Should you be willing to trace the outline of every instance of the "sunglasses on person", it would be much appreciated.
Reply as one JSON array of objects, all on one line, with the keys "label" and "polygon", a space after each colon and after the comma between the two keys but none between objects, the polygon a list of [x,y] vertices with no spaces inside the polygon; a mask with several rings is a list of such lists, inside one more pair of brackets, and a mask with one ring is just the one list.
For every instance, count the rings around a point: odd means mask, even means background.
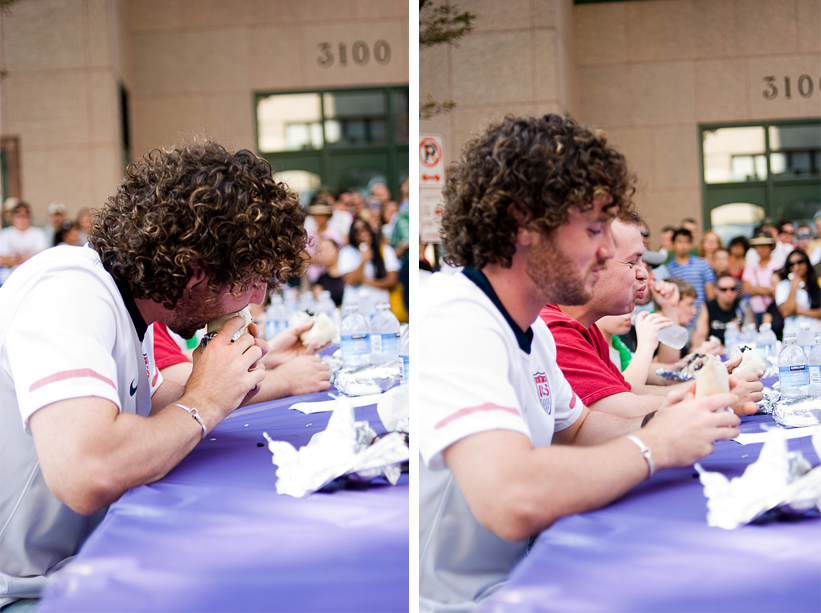
[{"label": "sunglasses on person", "polygon": [[808,240],[812,238],[812,234],[810,233],[799,233],[795,236],[800,240]]},{"label": "sunglasses on person", "polygon": [[645,238],[650,236],[650,232],[647,230],[642,230],[641,232],[641,236]]},{"label": "sunglasses on person", "polygon": [[737,287],[733,286],[727,287],[718,286],[718,291],[727,292],[731,291],[735,292]]},{"label": "sunglasses on person", "polygon": [[807,265],[808,261],[804,259],[799,259],[801,260],[793,260],[788,262],[788,268],[792,268],[800,264],[804,264]]}]

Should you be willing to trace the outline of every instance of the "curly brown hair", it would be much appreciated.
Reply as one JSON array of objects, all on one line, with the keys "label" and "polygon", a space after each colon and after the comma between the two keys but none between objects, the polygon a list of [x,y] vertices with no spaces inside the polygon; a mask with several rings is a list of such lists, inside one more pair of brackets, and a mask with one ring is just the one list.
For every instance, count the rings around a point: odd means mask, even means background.
[{"label": "curly brown hair", "polygon": [[106,268],[115,279],[129,284],[136,299],[149,298],[172,309],[182,296],[194,263],[207,273],[209,288],[215,291],[227,284],[237,293],[245,292],[254,272],[263,281],[285,283],[290,276],[302,274],[307,262],[304,216],[299,205],[299,197],[284,184],[274,181],[269,163],[247,150],[229,152],[217,143],[207,141],[202,143],[184,143],[169,150],[155,149],[127,169],[125,178],[104,206],[94,212],[89,242],[99,254]]},{"label": "curly brown hair", "polygon": [[447,262],[456,265],[472,265],[479,269],[492,262],[508,268],[511,264],[519,222],[507,212],[510,203],[518,203],[529,218],[525,226],[548,234],[566,222],[570,208],[590,209],[593,200],[610,194],[617,206],[618,216],[623,217],[632,212],[635,177],[629,173],[623,156],[608,144],[603,133],[594,133],[571,120],[550,113],[540,118],[507,117],[464,145],[460,162],[450,165],[453,173],[444,190],[446,205],[442,218],[443,238]]}]

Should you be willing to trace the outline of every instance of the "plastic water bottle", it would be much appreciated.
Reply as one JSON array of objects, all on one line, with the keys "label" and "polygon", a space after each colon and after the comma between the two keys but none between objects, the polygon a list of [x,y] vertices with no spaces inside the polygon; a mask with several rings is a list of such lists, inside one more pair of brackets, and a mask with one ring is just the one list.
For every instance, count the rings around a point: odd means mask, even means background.
[{"label": "plastic water bottle", "polygon": [[756,349],[759,354],[766,362],[767,358],[776,355],[776,347],[777,339],[772,329],[771,323],[767,322],[761,324],[760,330],[756,338]]},{"label": "plastic water bottle", "polygon": [[340,341],[343,366],[355,366],[368,364],[370,360],[371,343],[370,338],[370,328],[368,323],[358,310],[358,305],[351,303],[348,307],[348,313],[342,321],[340,328]]},{"label": "plastic water bottle", "polygon": [[359,311],[366,320],[366,321],[370,322],[376,311],[373,299],[373,292],[371,288],[363,285],[358,288],[358,297]]},{"label": "plastic water bottle", "polygon": [[757,335],[755,323],[750,323],[743,326],[739,339],[741,345],[745,346],[751,349],[756,349],[756,337]]},{"label": "plastic water bottle", "polygon": [[724,335],[725,355],[727,358],[731,358],[735,355],[740,339],[740,332],[737,323],[734,321],[730,321],[726,327]]},{"label": "plastic water bottle", "polygon": [[392,362],[398,360],[398,347],[400,327],[399,321],[391,311],[389,303],[383,302],[376,305],[376,313],[371,321],[370,328],[371,352],[371,363],[376,364]]},{"label": "plastic water bottle", "polygon": [[800,331],[797,337],[797,343],[802,349],[807,356],[808,356],[813,347],[814,335],[810,330],[810,326],[809,322],[803,321],[800,324]]},{"label": "plastic water bottle", "polygon": [[658,339],[660,343],[662,343],[674,349],[680,349],[685,346],[689,338],[689,334],[686,328],[678,325],[672,325],[659,331]]},{"label": "plastic water bottle", "polygon": [[804,352],[797,343],[797,339],[794,333],[784,334],[784,343],[778,361],[781,396],[785,399],[802,397],[808,395],[809,373],[807,358]]},{"label": "plastic water bottle", "polygon": [[288,317],[282,296],[276,294],[272,296],[270,305],[266,311],[266,338],[271,339],[279,333],[285,330],[288,326]]},{"label": "plastic water bottle", "polygon": [[817,398],[821,397],[821,332],[816,332],[815,335],[814,343],[808,357],[809,375],[809,395]]},{"label": "plastic water bottle", "polygon": [[410,346],[409,329],[409,325],[405,325],[401,333],[398,348],[399,357],[401,358],[400,370],[401,374],[401,384],[404,385],[408,384],[410,371],[409,370],[409,352]]},{"label": "plastic water bottle", "polygon": [[315,306],[315,313],[326,313],[333,321],[336,307],[331,296],[331,292],[327,290],[322,290],[319,294],[319,296]]},{"label": "plastic water bottle", "polygon": [[316,311],[316,302],[313,293],[310,291],[306,291],[301,293],[297,305],[297,309],[310,314],[314,314]]},{"label": "plastic water bottle", "polygon": [[296,290],[292,288],[286,288],[283,292],[283,301],[285,309],[286,317],[289,318],[297,311],[297,301]]}]

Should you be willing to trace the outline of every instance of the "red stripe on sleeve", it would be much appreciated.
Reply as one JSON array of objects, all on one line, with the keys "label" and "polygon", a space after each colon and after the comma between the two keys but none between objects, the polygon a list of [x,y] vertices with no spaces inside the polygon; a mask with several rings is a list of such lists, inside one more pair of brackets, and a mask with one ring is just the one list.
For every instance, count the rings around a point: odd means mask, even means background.
[{"label": "red stripe on sleeve", "polygon": [[90,369],[80,369],[64,371],[50,375],[42,379],[37,381],[31,385],[29,391],[32,392],[47,384],[74,378],[91,377],[102,381],[112,386],[117,391],[116,385],[109,379],[101,375]]},{"label": "red stripe on sleeve", "polygon": [[434,429],[436,430],[440,429],[456,419],[481,411],[498,410],[508,412],[515,415],[519,415],[519,411],[513,408],[505,407],[489,403],[488,403],[474,407],[469,407],[460,409],[439,422],[435,425]]}]

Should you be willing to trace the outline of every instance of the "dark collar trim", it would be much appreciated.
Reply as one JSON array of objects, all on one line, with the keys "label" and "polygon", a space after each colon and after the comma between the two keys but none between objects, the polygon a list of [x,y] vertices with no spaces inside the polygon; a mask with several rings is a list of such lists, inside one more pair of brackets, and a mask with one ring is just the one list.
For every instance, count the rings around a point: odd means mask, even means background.
[{"label": "dark collar trim", "polygon": [[522,331],[518,325],[512,318],[501,302],[492,286],[485,275],[480,271],[469,265],[464,268],[462,273],[478,286],[487,296],[504,317],[511,328],[517,340],[519,347],[528,354],[530,354],[533,335],[533,330],[529,327],[526,331]]},{"label": "dark collar trim", "polygon": [[141,343],[147,330],[147,325],[138,309],[132,293],[127,283],[121,282],[114,279],[123,300],[125,306],[131,318]]}]

